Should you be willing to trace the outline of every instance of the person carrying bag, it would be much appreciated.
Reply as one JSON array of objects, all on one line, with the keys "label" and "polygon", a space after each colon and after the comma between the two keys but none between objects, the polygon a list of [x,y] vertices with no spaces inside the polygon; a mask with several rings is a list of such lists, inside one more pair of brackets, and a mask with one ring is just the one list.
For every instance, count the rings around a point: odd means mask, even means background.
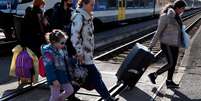
[{"label": "person carrying bag", "polygon": [[153,84],[156,84],[156,81],[155,81],[158,75],[160,75],[165,72],[168,71],[168,74],[166,82],[167,88],[178,88],[180,84],[176,84],[173,80],[173,76],[177,62],[178,55],[179,53],[179,49],[180,47],[184,47],[183,45],[185,39],[182,38],[186,37],[182,31],[183,30],[182,25],[183,27],[183,23],[180,16],[182,15],[187,5],[185,1],[183,0],[176,0],[172,5],[168,5],[163,9],[159,19],[158,26],[157,30],[151,42],[151,44],[149,47],[150,51],[155,46],[158,40],[160,40],[160,44],[161,48],[167,59],[167,61],[168,63],[159,69],[155,72],[149,74],[148,76]]},{"label": "person carrying bag", "polygon": [[[93,17],[93,13],[92,15],[93,8],[95,4],[95,0],[78,0],[78,8],[75,10],[79,12],[80,13],[76,13],[76,12],[72,15],[73,21],[72,19],[71,34],[71,38],[72,44],[76,51],[76,55],[72,57],[77,59],[80,65],[88,70],[88,75],[86,79],[86,82],[80,87],[86,88],[86,85],[88,88],[86,89],[95,89],[105,101],[113,101],[115,100],[111,97],[109,92],[105,84],[102,79],[101,75],[94,63],[93,59],[94,47],[95,46],[94,41],[94,37],[93,30],[94,32]],[[74,17],[75,15],[75,19]]]}]

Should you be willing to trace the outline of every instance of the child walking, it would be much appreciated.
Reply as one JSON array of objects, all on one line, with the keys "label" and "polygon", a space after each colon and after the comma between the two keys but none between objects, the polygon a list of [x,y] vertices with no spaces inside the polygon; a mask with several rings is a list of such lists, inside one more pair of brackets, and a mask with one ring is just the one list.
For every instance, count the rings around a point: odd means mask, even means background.
[{"label": "child walking", "polygon": [[[67,49],[65,46],[66,41],[68,37],[67,37],[65,33],[60,30],[54,30],[50,33],[46,33],[46,38],[49,44],[41,46],[41,50],[43,62],[45,67],[48,84],[50,86],[51,92],[51,96],[49,100],[50,101],[63,101],[68,97],[74,92],[74,90],[71,84],[69,75],[68,74],[67,69],[68,67],[67,62],[68,60]],[[63,90],[63,92],[59,92],[62,90]]]}]

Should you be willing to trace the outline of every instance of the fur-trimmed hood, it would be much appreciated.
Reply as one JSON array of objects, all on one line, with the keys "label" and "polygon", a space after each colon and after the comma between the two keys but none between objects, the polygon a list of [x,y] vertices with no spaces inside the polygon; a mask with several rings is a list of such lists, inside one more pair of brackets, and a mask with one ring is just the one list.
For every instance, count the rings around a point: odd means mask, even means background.
[{"label": "fur-trimmed hood", "polygon": [[167,15],[173,17],[177,16],[176,15],[176,13],[174,9],[172,8],[168,8]]}]

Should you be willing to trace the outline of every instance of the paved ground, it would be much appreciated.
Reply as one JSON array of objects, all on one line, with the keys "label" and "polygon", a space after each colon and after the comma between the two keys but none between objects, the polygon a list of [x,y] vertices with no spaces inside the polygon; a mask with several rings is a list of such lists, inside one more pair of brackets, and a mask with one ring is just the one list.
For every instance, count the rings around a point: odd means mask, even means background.
[{"label": "paved ground", "polygon": [[[177,67],[177,73],[175,73],[174,79],[178,84],[181,80],[181,88],[177,90],[174,90],[166,89],[160,99],[157,99],[157,101],[170,101],[171,99],[175,101],[201,101],[200,98],[200,74],[201,69],[199,67],[201,66],[199,53],[201,46],[199,43],[199,38],[201,38],[201,34],[197,34],[192,40],[194,40],[191,48],[189,48],[186,52],[186,54],[182,62],[182,65]],[[118,95],[119,101],[148,101],[152,99],[152,98],[155,94],[156,90],[162,87],[163,87],[164,80],[166,77],[166,73],[158,77],[156,81],[158,83],[155,85],[151,84],[147,76],[150,72],[152,72],[161,67],[165,63],[165,59],[163,58],[164,59],[160,59],[157,63],[153,64],[149,67],[148,68],[134,89],[130,90],[125,90]],[[118,69],[120,66],[120,64],[113,63],[112,61],[107,62],[97,61],[95,62],[98,68],[101,72],[103,79],[107,86],[107,88],[111,88],[116,82],[117,80],[115,74]],[[32,93],[28,93],[27,95],[23,97],[19,97],[12,101],[47,101],[49,95],[49,91],[47,90],[40,90],[40,94],[34,91]],[[15,79],[8,77],[10,78],[3,77],[7,82],[3,84],[0,84],[0,96],[3,96],[17,87],[17,83]],[[83,100],[92,101],[94,101],[99,98],[97,93],[93,90],[94,91],[87,91],[83,89],[81,89],[77,95],[75,96],[77,96]],[[0,75],[8,73],[9,69],[8,70],[11,59],[11,55],[7,57],[1,57],[0,60],[0,70]],[[29,100],[32,99],[33,97],[33,100]],[[174,97],[171,96],[174,95]],[[3,70],[4,72],[1,71]],[[85,95],[88,94],[90,95]]]},{"label": "paved ground", "polygon": [[192,41],[192,44],[190,48],[186,51],[186,55],[184,60],[182,64],[182,66],[186,67],[183,78],[181,80],[181,84],[180,82],[181,87],[179,89],[175,90],[173,90],[175,93],[173,97],[172,95],[172,101],[201,101],[201,86],[200,88],[201,82],[201,46],[200,42],[201,36],[201,26],[198,31],[194,37]]},{"label": "paved ground", "polygon": [[[177,67],[177,73],[175,73],[174,79],[178,84],[180,81],[181,88],[176,90],[174,90],[166,89],[160,99],[157,99],[157,101],[171,101],[169,100],[178,101],[201,101],[201,91],[200,87],[201,81],[200,74],[201,76],[201,45],[199,39],[201,38],[201,34],[199,34],[201,31],[201,27],[200,29],[197,34],[196,34],[192,40],[192,44],[190,48],[187,50],[181,65]],[[155,85],[151,84],[147,76],[149,73],[154,71],[159,68],[165,63],[165,59],[163,58],[156,63],[151,65],[146,71],[134,89],[130,90],[125,90],[118,95],[119,101],[150,101],[155,94],[155,91],[163,86],[164,79],[166,78],[166,74],[164,74],[158,77],[156,81],[158,83]],[[9,65],[11,60],[11,56],[7,56],[9,57],[0,57],[0,81],[8,81],[1,84],[0,85],[0,96],[2,96],[8,92],[16,88],[17,84],[16,79],[6,76],[9,70]],[[101,72],[103,79],[107,86],[107,88],[111,88],[116,82],[117,80],[115,74],[118,69],[120,66],[120,64],[116,64],[112,62],[105,62],[97,61],[95,62],[98,68]],[[47,90],[41,90],[40,94],[34,91],[35,92],[30,93],[24,97],[20,97],[12,101],[47,101],[48,97],[48,96],[44,97],[44,95],[49,95],[49,91]],[[95,90],[91,91],[87,91],[83,89],[81,89],[77,95],[75,96],[77,96],[83,100],[91,101],[95,101],[95,100],[100,97],[97,97],[98,95]],[[90,95],[85,95],[87,94],[92,94]]]}]

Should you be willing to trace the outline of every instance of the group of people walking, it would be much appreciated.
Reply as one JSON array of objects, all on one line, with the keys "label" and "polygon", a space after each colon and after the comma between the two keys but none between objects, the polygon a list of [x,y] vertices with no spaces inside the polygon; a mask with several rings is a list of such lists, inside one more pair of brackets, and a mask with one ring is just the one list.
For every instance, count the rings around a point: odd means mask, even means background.
[{"label": "group of people walking", "polygon": [[[27,8],[25,16],[25,23],[24,25],[25,29],[22,36],[22,44],[28,47],[35,52],[38,57],[42,56],[42,57],[46,71],[47,80],[51,90],[51,94],[50,101],[63,101],[67,98],[73,101],[81,101],[75,97],[75,93],[80,89],[80,86],[73,84],[71,76],[69,75],[68,68],[72,65],[69,65],[69,60],[74,60],[78,62],[83,68],[87,68],[88,72],[88,75],[86,80],[86,84],[96,90],[105,101],[113,101],[115,100],[110,94],[103,81],[100,73],[96,67],[93,60],[94,46],[94,33],[93,16],[92,12],[95,4],[95,0],[78,0],[77,7],[75,10],[70,9],[72,5],[71,0],[62,0],[58,3],[52,8],[48,10],[44,13],[43,10],[45,3],[43,0],[34,0],[33,7]],[[155,80],[157,76],[168,70],[168,77],[166,83],[168,87],[178,87],[178,85],[173,82],[173,73],[174,73],[177,60],[179,47],[181,46],[181,41],[182,34],[181,30],[183,24],[180,15],[184,12],[186,5],[185,1],[181,0],[176,0],[173,4],[166,7],[162,12],[159,21],[157,32],[154,37],[150,46],[151,50],[159,39],[161,43],[161,47],[167,58],[168,64],[163,67],[157,71],[153,73],[149,74],[151,82],[155,84]],[[60,91],[63,90],[63,92]]]},{"label": "group of people walking", "polygon": [[[78,0],[77,7],[76,11],[71,9],[71,4],[72,6],[71,0],[61,0],[61,2],[55,4],[55,6],[44,13],[42,8],[45,6],[45,2],[42,0],[34,0],[33,7],[29,7],[26,9],[26,13],[24,17],[25,21],[24,25],[25,29],[22,36],[22,44],[27,46],[35,52],[38,57],[42,56],[42,59],[45,67],[47,80],[51,90],[51,94],[50,101],[64,101],[67,97],[69,101],[81,101],[74,95],[80,88],[80,86],[73,83],[68,69],[68,68],[73,65],[69,65],[69,61],[77,61],[83,68],[87,68],[88,72],[87,71],[88,75],[85,81],[85,85],[90,86],[90,89],[95,89],[105,101],[114,101],[114,98],[110,96],[110,94],[103,81],[100,73],[97,69],[93,61],[94,45],[94,37],[93,30],[94,32],[93,17],[92,12],[95,4],[95,0]],[[63,90],[63,92],[60,91]]]}]

